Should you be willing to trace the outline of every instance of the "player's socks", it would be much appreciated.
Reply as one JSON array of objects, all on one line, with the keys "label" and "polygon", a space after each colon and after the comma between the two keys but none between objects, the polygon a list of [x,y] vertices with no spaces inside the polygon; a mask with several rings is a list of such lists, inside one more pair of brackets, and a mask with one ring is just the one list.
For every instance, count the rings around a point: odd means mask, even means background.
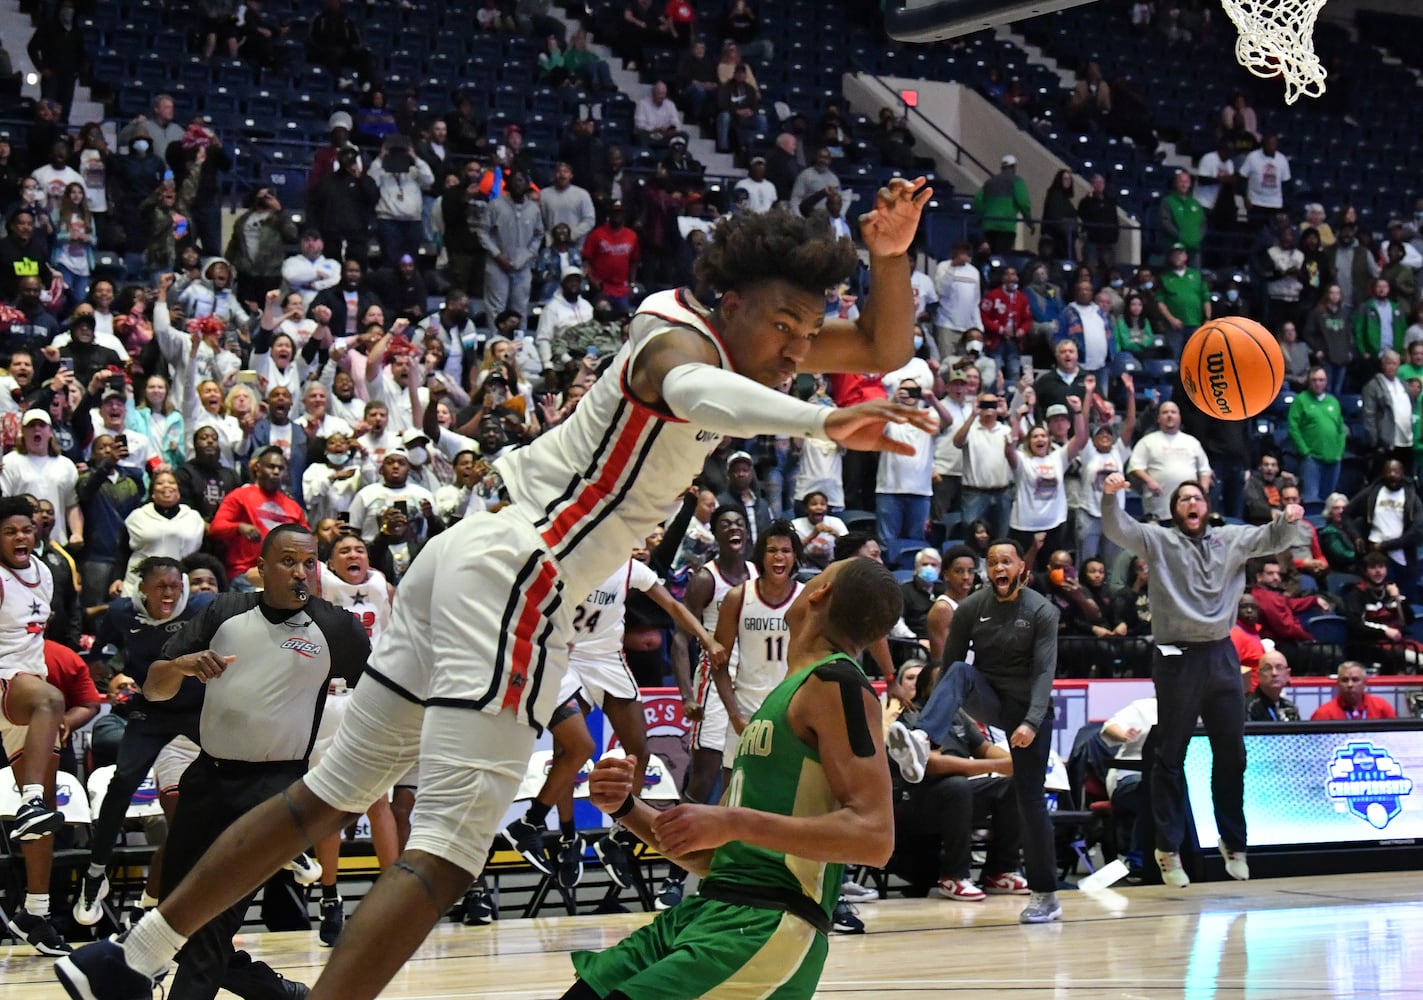
[{"label": "player's socks", "polygon": [[546,826],[546,819],[551,807],[534,799],[529,805],[525,815],[525,821],[531,825],[541,829]]},{"label": "player's socks", "polygon": [[566,840],[571,838],[577,834],[577,828],[576,823],[573,819],[565,820],[560,819],[559,824],[561,837]]}]

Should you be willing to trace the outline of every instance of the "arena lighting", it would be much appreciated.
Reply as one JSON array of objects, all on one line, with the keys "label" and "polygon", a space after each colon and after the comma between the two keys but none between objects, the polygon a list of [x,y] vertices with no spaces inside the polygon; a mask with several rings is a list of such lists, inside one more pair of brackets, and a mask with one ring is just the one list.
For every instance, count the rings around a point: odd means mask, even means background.
[{"label": "arena lighting", "polygon": [[886,29],[889,36],[901,41],[928,42],[946,39],[1086,3],[1092,0],[887,0],[884,9]]}]

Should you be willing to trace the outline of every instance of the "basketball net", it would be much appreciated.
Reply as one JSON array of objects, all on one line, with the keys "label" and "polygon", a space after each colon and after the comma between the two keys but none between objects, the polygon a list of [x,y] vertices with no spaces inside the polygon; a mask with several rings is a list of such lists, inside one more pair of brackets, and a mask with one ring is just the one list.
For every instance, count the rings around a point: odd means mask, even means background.
[{"label": "basketball net", "polygon": [[1222,0],[1222,5],[1237,28],[1236,56],[1240,63],[1254,75],[1267,79],[1282,77],[1286,85],[1285,102],[1293,105],[1301,96],[1318,97],[1324,92],[1327,73],[1313,49],[1313,34],[1317,17],[1326,0]]}]

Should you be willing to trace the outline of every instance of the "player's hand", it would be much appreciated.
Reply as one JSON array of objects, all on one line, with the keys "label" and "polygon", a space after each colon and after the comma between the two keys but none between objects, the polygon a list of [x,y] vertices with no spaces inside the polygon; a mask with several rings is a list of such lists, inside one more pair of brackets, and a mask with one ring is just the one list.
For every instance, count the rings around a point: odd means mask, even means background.
[{"label": "player's hand", "polygon": [[220,655],[211,650],[204,650],[199,652],[185,655],[172,662],[183,675],[195,677],[204,683],[221,676],[236,657]]},{"label": "player's hand", "polygon": [[1032,727],[1026,724],[1021,724],[1012,733],[1009,740],[1010,746],[1016,748],[1024,748],[1030,746],[1038,734]]},{"label": "player's hand", "polygon": [[910,456],[916,454],[913,443],[896,441],[886,436],[885,429],[891,423],[898,424],[911,423],[927,433],[933,433],[935,426],[931,411],[881,400],[829,411],[825,426],[827,436],[833,441],[851,449],[865,451],[884,451]]},{"label": "player's hand", "polygon": [[911,694],[897,679],[892,679],[886,682],[886,700],[890,702],[898,701],[901,706],[910,706],[913,701]]},{"label": "player's hand", "polygon": [[1113,495],[1122,491],[1128,488],[1128,484],[1125,477],[1119,473],[1112,473],[1105,480],[1103,484],[1103,491],[1105,495]]},{"label": "player's hand", "polygon": [[897,256],[907,253],[918,229],[923,209],[932,196],[932,188],[928,187],[925,178],[921,176],[913,180],[895,178],[877,192],[874,209],[860,217],[861,239],[872,256]]},{"label": "player's hand", "polygon": [[623,805],[629,795],[633,793],[636,757],[616,758],[604,757],[597,762],[588,777],[589,802],[604,813],[614,812]]},{"label": "player's hand", "polygon": [[684,697],[683,704],[683,715],[686,720],[693,723],[700,722],[704,717],[704,707],[692,700]]},{"label": "player's hand", "polygon": [[713,669],[726,669],[729,661],[729,651],[719,642],[714,637],[708,636],[706,641],[702,642],[704,652],[710,664]]},{"label": "player's hand", "polygon": [[673,857],[718,847],[736,839],[736,810],[718,806],[680,804],[658,814],[652,821],[652,829],[662,853]]},{"label": "player's hand", "polygon": [[735,734],[740,737],[749,722],[744,716],[737,714],[733,714],[729,716],[729,722]]},{"label": "player's hand", "polygon": [[1298,504],[1290,504],[1285,506],[1284,511],[1284,515],[1287,522],[1295,523],[1301,520],[1305,515],[1304,508]]}]

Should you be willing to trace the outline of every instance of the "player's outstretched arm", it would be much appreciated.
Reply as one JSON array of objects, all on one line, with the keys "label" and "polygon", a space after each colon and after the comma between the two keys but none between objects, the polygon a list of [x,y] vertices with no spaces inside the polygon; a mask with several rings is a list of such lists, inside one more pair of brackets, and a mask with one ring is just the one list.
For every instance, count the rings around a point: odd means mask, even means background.
[{"label": "player's outstretched arm", "polygon": [[908,253],[919,225],[923,209],[933,194],[922,176],[913,180],[895,178],[877,193],[874,209],[860,217],[860,237],[870,255],[870,294],[856,321],[828,320],[813,342],[803,367],[814,372],[890,372],[904,365],[912,355],[916,320],[910,280],[912,265]]}]

